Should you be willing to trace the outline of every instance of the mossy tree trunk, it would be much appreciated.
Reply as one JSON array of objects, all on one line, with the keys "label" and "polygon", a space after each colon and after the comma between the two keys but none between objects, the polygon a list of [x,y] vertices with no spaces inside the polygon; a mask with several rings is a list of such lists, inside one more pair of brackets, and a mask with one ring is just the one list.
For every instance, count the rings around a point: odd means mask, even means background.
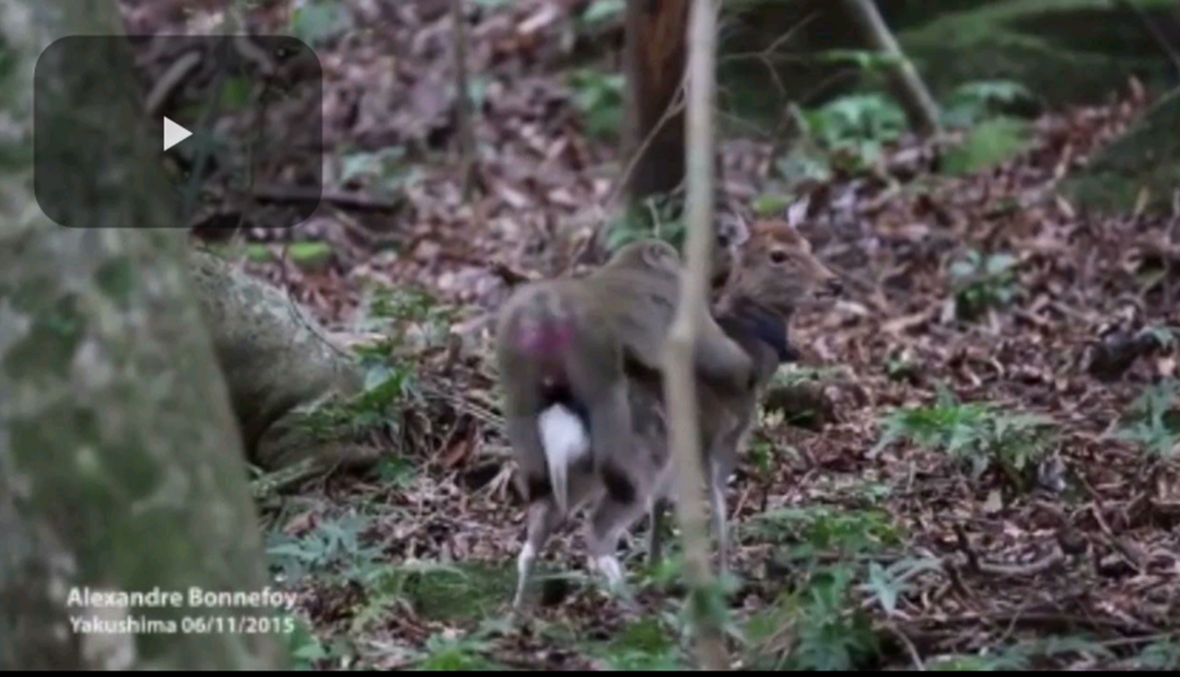
[{"label": "mossy tree trunk", "polygon": [[[42,215],[31,189],[33,66],[41,50],[62,34],[118,34],[117,6],[109,0],[73,0],[69,3],[0,0],[0,38],[8,64],[0,72],[0,118],[6,119],[0,138],[0,544],[0,669],[229,669],[286,667],[278,636],[231,631],[226,620],[270,613],[273,608],[188,608],[189,590],[260,592],[267,583],[260,541],[227,392],[182,265],[182,232],[145,229],[169,219],[158,167],[138,159],[153,156],[159,139],[146,137],[119,150],[123,161],[92,170],[120,180],[71,206],[110,226],[140,227],[115,230],[82,230],[59,227]],[[127,608],[75,603],[86,588],[91,592],[178,592],[186,597],[180,606]],[[44,63],[57,72],[54,91],[37,93],[53,109],[72,111],[92,82],[61,63]],[[176,623],[175,633],[80,632],[71,619]],[[221,631],[203,633],[180,628],[183,616],[222,617]],[[112,103],[111,113],[126,125],[139,111]],[[110,63],[110,77],[132,82]]]}]

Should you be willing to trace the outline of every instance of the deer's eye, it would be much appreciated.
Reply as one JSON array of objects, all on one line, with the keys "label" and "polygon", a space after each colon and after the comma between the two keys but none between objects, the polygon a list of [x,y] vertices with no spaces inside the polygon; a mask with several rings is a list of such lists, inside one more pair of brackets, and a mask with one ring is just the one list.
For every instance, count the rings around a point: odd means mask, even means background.
[{"label": "deer's eye", "polygon": [[775,250],[770,253],[770,258],[773,263],[777,264],[781,264],[787,261],[788,257],[787,253],[783,251],[779,250]]}]

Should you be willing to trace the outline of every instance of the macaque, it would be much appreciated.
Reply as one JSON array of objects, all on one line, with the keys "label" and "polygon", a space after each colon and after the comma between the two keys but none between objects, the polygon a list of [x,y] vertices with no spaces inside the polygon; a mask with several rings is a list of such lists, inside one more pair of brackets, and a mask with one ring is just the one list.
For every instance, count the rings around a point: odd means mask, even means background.
[{"label": "macaque", "polygon": [[[654,478],[637,464],[626,378],[627,369],[657,374],[662,370],[663,346],[677,307],[682,270],[679,255],[671,245],[652,238],[623,246],[601,269],[584,278],[541,281],[521,287],[507,302],[498,315],[496,357],[504,400],[507,436],[516,456],[529,507],[527,535],[518,560],[519,580],[514,606],[520,608],[534,558],[554,531],[572,511],[588,500],[595,502],[588,527],[587,541],[593,562],[616,591],[622,584],[622,569],[614,553],[622,529],[649,507],[642,500],[652,493]],[[724,393],[748,392],[756,376],[751,358],[709,317],[702,325],[693,362],[697,378]]]}]

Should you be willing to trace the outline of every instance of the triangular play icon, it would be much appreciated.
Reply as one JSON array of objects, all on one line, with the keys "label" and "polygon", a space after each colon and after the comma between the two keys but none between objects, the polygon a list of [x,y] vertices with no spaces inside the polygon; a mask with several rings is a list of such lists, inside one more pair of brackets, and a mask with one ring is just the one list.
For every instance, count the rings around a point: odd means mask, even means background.
[{"label": "triangular play icon", "polygon": [[166,151],[173,147],[177,144],[191,136],[191,132],[168,118],[164,116],[163,141],[163,150]]}]

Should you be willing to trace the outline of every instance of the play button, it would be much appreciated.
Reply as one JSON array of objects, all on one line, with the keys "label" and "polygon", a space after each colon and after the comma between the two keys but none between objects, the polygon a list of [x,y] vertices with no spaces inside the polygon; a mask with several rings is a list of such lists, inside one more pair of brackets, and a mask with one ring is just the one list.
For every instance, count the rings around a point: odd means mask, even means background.
[{"label": "play button", "polygon": [[192,135],[191,132],[168,118],[164,116],[163,141],[163,150],[166,151]]}]

